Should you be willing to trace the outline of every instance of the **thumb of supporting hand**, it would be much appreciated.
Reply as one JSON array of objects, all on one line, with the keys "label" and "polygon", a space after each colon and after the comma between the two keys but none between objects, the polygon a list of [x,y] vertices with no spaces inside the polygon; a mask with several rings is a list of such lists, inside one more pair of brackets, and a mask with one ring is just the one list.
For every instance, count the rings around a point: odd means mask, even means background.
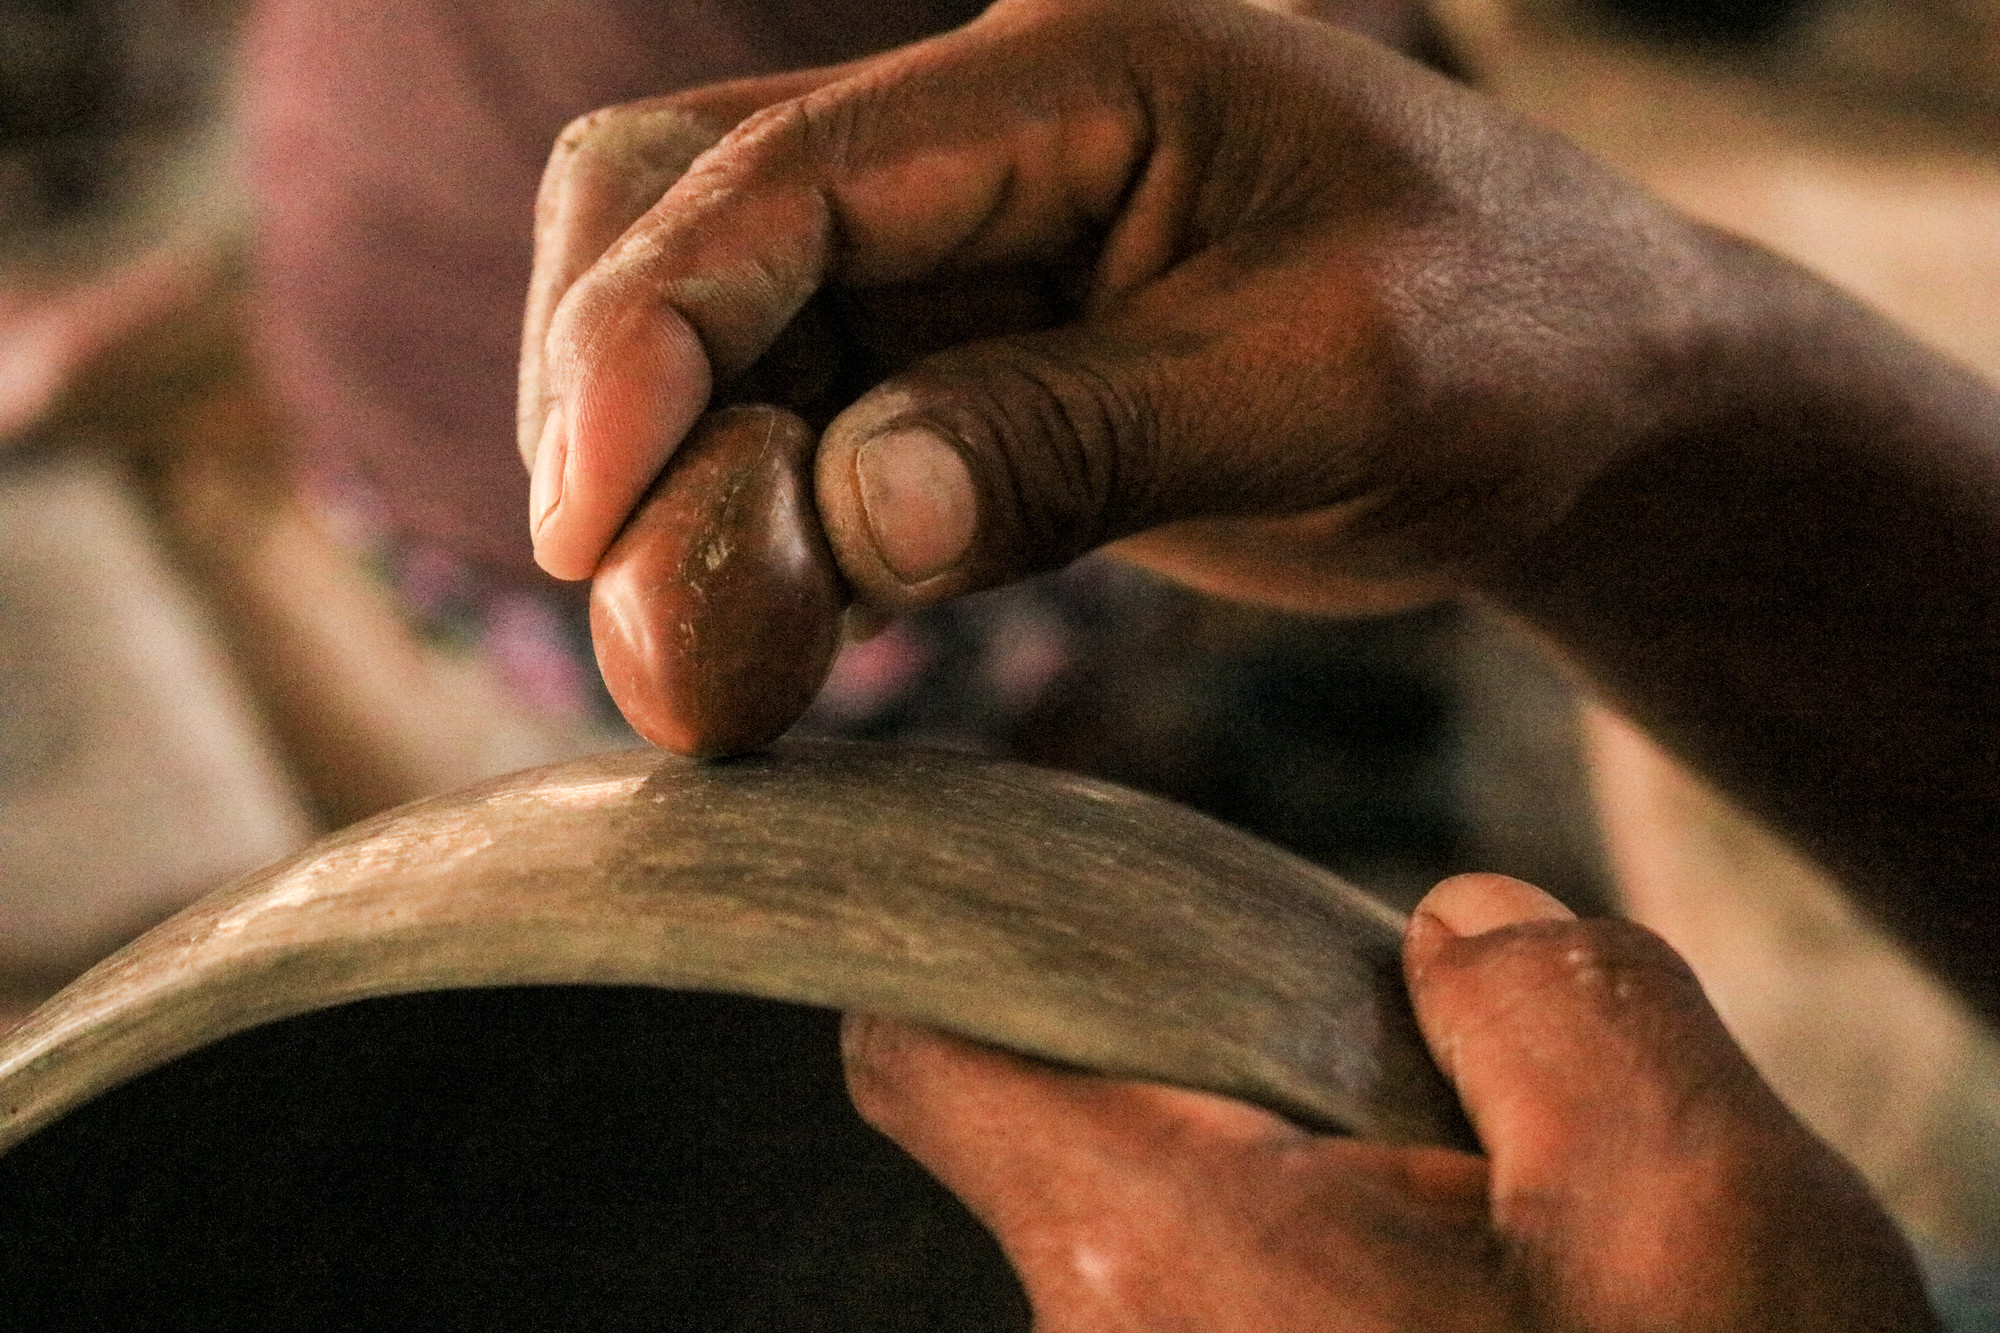
[{"label": "thumb of supporting hand", "polygon": [[1604,1330],[1690,1328],[1721,1331],[1934,1329],[1908,1248],[1853,1171],[1790,1114],[1736,1048],[1686,966],[1659,937],[1629,922],[1579,921],[1537,889],[1497,876],[1463,876],[1440,885],[1416,910],[1404,952],[1413,1000],[1426,1040],[1458,1090],[1491,1161],[1493,1223],[1551,1326]]}]

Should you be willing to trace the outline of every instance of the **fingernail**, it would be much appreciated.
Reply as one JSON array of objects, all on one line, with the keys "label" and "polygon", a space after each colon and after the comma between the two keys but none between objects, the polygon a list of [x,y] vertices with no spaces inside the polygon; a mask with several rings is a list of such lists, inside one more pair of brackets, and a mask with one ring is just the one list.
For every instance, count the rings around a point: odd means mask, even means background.
[{"label": "fingernail", "polygon": [[539,439],[531,482],[530,506],[531,516],[531,539],[539,541],[543,528],[563,500],[568,444],[562,401],[557,400],[551,405]]},{"label": "fingernail", "polygon": [[1555,898],[1536,887],[1511,877],[1494,874],[1465,874],[1443,880],[1417,905],[1416,914],[1428,918],[1456,936],[1478,935],[1513,925],[1536,921],[1574,920],[1575,914]]},{"label": "fingernail", "polygon": [[976,533],[977,509],[971,474],[960,452],[936,431],[922,427],[904,427],[885,432],[862,445],[855,456],[855,468],[861,502],[878,555],[891,572],[905,584],[920,583],[947,570],[964,556]]}]

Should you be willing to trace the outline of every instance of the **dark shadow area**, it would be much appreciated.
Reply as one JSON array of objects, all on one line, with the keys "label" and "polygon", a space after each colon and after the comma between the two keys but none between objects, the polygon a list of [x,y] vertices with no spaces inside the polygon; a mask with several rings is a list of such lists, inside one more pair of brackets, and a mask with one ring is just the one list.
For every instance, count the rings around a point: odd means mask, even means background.
[{"label": "dark shadow area", "polygon": [[1779,37],[1797,26],[1804,18],[1821,7],[1820,0],[1591,0],[1590,8],[1637,35],[1668,42],[1740,47],[1756,45]]},{"label": "dark shadow area", "polygon": [[1127,579],[1137,589],[1086,628],[1078,669],[1009,736],[1013,757],[1097,776],[1171,799],[1279,844],[1406,908],[1438,879],[1466,866],[1471,838],[1461,780],[1464,734],[1453,662],[1460,615],[1450,607],[1379,619],[1308,618],[1230,607],[1179,589]]},{"label": "dark shadow area", "polygon": [[858,1119],[843,1091],[834,1013],[735,997],[624,988],[558,987],[434,993],[361,1002],[239,1034],[111,1092],[0,1157],[0,1325],[8,1328],[197,1330],[360,1329],[832,1331],[1027,1330],[1030,1315],[1012,1272],[985,1230],[917,1164]]},{"label": "dark shadow area", "polygon": [[221,100],[221,74],[240,5],[225,0],[0,0],[0,235],[15,241],[37,228],[64,227],[134,205],[136,191],[214,115]]}]

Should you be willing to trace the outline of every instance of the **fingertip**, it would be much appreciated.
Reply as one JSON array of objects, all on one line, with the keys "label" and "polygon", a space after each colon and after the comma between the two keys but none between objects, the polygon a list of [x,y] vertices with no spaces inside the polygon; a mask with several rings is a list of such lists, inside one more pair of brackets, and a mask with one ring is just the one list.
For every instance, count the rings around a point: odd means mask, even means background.
[{"label": "fingertip", "polygon": [[845,1078],[852,1098],[860,1105],[865,1090],[871,1092],[881,1081],[881,1071],[875,1056],[880,1024],[886,1021],[882,1016],[866,1011],[850,1011],[842,1015],[839,1036],[839,1046]]},{"label": "fingertip", "polygon": [[1547,892],[1522,880],[1505,875],[1481,872],[1452,876],[1438,883],[1417,905],[1412,920],[1424,919],[1455,938],[1479,935],[1511,926],[1540,921],[1566,921],[1576,919],[1576,914]]},{"label": "fingertip", "polygon": [[843,1014],[840,1031],[840,1050],[850,1083],[858,1078],[877,1083],[892,1079],[901,1051],[921,1033],[914,1025],[888,1016],[866,1011],[853,1011]]},{"label": "fingertip", "polygon": [[886,1131],[887,1123],[901,1117],[898,1112],[927,1099],[938,1080],[987,1053],[966,1042],[918,1024],[884,1014],[856,1011],[843,1015],[839,1045],[850,1095],[865,1119]]}]

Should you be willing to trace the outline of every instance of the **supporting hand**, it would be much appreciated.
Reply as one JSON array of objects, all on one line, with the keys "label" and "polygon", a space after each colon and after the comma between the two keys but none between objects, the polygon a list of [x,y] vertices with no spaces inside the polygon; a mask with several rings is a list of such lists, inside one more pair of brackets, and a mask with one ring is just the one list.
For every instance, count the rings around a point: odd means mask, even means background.
[{"label": "supporting hand", "polygon": [[1311,1136],[1267,1112],[1211,1095],[1066,1073],[889,1019],[851,1015],[843,1036],[851,1089],[861,1113],[930,1168],[991,1227],[1025,1283],[1042,1333],[1183,1329],[1220,1333],[1307,1329],[1605,1333],[1677,1328],[1715,1333],[1898,1333],[1935,1328],[1908,1250],[1853,1172],[1791,1116],[1734,1047],[1684,965],[1656,937],[1629,923],[1579,921],[1537,889],[1496,876],[1463,876],[1440,885],[1416,911],[1405,946],[1406,970],[1424,1035],[1464,1101],[1487,1155]]}]

